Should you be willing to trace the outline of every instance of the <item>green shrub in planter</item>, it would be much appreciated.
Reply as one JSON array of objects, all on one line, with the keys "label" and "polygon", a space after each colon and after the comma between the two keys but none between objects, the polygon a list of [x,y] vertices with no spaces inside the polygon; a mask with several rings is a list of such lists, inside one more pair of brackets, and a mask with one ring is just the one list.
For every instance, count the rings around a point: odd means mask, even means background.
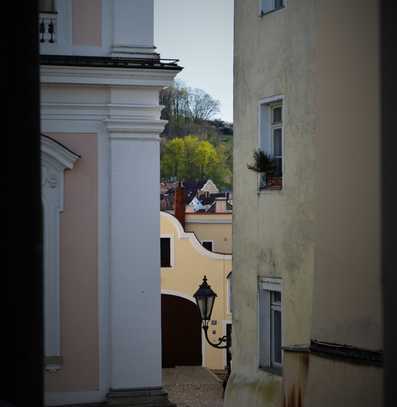
[{"label": "green shrub in planter", "polygon": [[267,184],[267,176],[273,175],[276,169],[276,165],[272,157],[267,154],[261,149],[256,149],[253,154],[253,164],[247,164],[247,168],[260,174],[259,179],[259,189],[264,189]]}]

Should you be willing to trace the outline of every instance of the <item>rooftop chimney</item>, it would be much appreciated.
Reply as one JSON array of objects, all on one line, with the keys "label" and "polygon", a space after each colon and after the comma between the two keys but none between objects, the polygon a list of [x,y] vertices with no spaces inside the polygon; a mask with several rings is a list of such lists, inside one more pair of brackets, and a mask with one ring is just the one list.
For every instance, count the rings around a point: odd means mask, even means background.
[{"label": "rooftop chimney", "polygon": [[174,212],[175,216],[179,221],[184,229],[185,227],[185,191],[183,187],[181,182],[179,182],[177,188],[176,186],[174,201]]}]

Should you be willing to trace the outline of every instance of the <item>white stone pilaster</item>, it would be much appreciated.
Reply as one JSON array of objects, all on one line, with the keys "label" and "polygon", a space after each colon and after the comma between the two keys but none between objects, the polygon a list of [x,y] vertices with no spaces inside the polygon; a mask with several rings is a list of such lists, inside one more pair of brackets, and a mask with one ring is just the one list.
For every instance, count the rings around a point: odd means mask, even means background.
[{"label": "white stone pilaster", "polygon": [[[160,298],[159,191],[160,176],[159,147],[159,134],[162,130],[165,122],[161,121],[159,109],[136,108],[128,114],[128,109],[122,108],[125,103],[125,93],[111,92],[112,104],[115,108],[106,122],[110,139],[110,229],[111,233],[110,302],[111,358],[111,390],[161,387],[161,321]],[[152,87],[153,97],[158,98],[158,89]],[[130,101],[134,99],[134,90],[131,89]]]}]

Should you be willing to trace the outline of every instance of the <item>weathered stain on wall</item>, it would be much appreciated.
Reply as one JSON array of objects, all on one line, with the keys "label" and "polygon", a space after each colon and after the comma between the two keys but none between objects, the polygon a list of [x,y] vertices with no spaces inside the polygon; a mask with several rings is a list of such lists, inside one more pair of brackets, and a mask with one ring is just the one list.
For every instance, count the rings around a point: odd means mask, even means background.
[{"label": "weathered stain on wall", "polygon": [[260,407],[264,406],[269,407],[273,407],[280,406],[282,397],[281,388],[281,378],[277,376],[271,376],[261,372],[251,379],[247,379],[247,377],[234,372],[232,372],[227,385],[227,391],[225,395],[225,405],[230,405],[231,402],[234,405],[256,407]]},{"label": "weathered stain on wall", "polygon": [[308,374],[310,360],[310,356],[308,352],[284,352],[284,368],[286,372],[288,372],[283,381],[283,407],[302,407],[304,404],[304,397],[306,389]]}]

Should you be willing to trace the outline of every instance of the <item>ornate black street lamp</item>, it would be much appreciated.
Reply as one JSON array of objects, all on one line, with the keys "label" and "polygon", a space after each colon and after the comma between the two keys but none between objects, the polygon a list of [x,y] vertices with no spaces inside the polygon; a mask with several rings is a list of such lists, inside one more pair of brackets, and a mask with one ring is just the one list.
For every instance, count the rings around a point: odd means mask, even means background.
[{"label": "ornate black street lamp", "polygon": [[225,389],[227,381],[230,375],[231,369],[231,338],[229,333],[226,335],[218,339],[218,343],[212,343],[208,336],[208,326],[211,316],[216,296],[218,295],[211,289],[212,288],[208,285],[206,276],[204,276],[203,281],[199,288],[194,295],[200,312],[200,316],[202,321],[202,327],[204,331],[205,337],[208,343],[212,346],[219,349],[226,349],[227,373],[223,383],[224,389]]}]

